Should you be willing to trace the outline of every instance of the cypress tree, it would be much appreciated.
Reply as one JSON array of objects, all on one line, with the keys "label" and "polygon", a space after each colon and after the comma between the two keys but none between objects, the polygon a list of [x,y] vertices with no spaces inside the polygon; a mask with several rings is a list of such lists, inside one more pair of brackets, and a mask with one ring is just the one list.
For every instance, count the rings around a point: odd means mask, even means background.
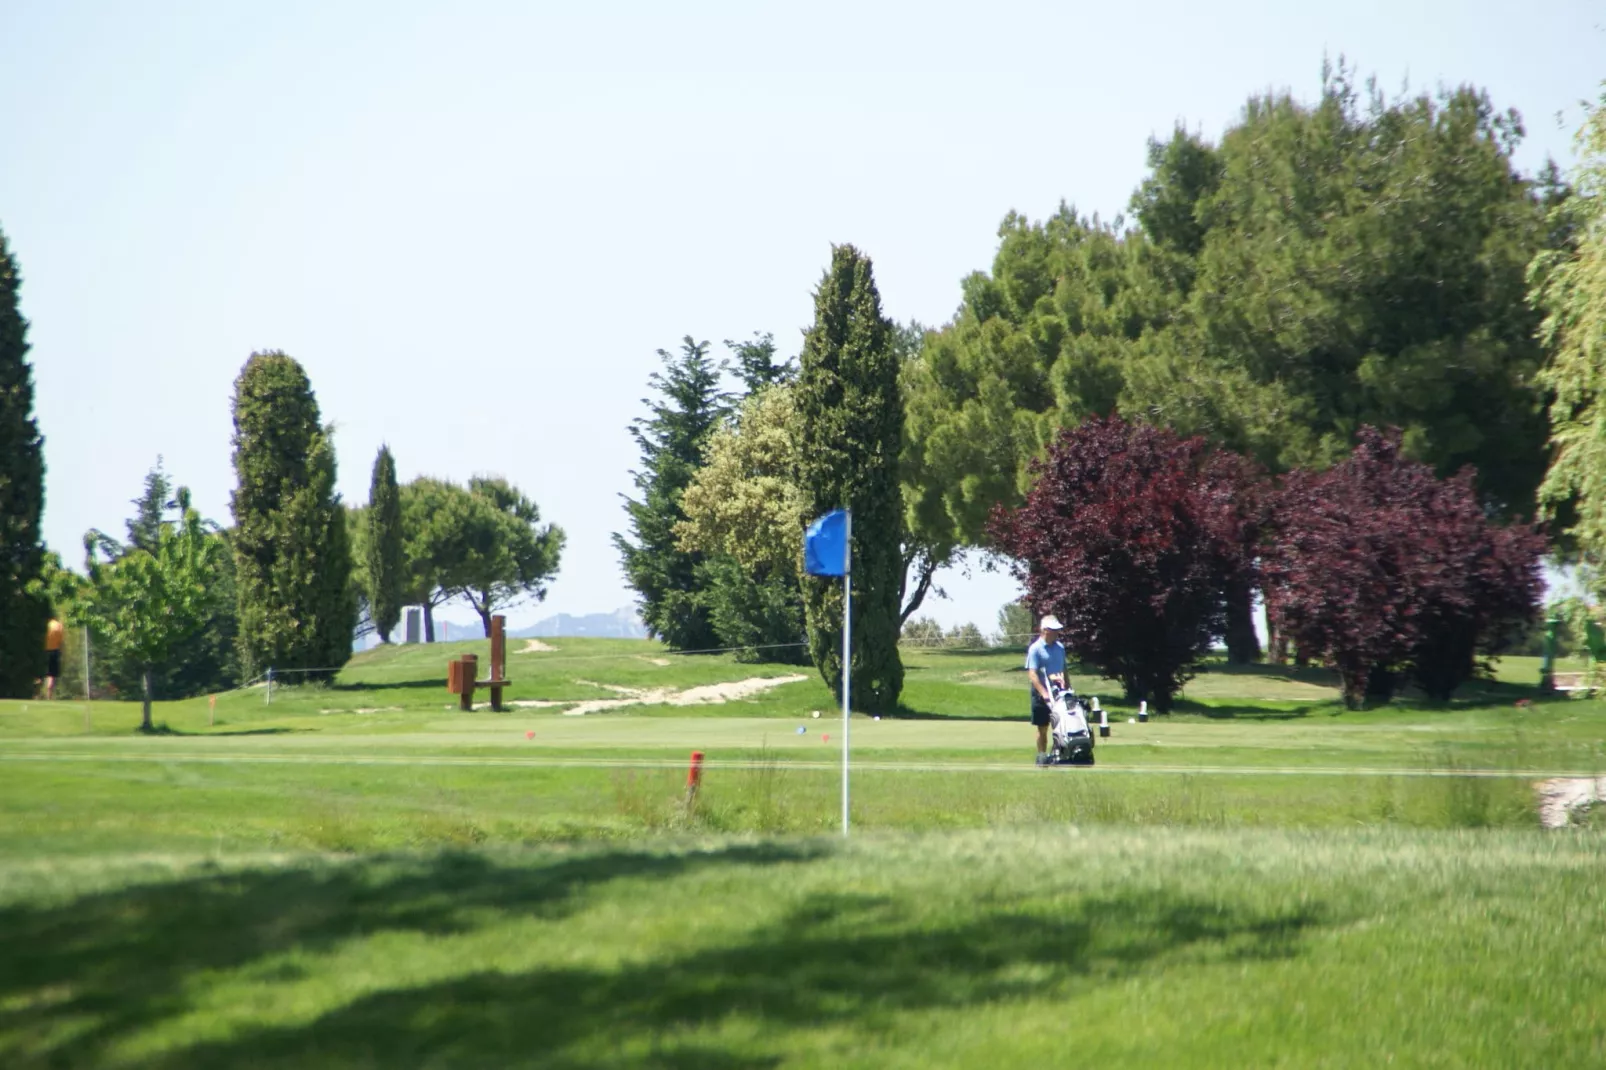
[{"label": "cypress tree", "polygon": [[[800,422],[799,479],[810,518],[845,505],[853,514],[852,703],[863,711],[890,712],[896,708],[904,676],[897,647],[901,596],[903,515],[898,466],[904,426],[898,360],[892,341],[892,325],[883,316],[870,260],[848,244],[833,249],[832,264],[815,295],[816,320],[805,336],[796,391]],[[827,684],[841,697],[842,590],[836,579],[804,578],[805,615],[811,656]]]},{"label": "cypress tree", "polygon": [[728,397],[719,389],[721,367],[708,357],[708,344],[685,337],[679,356],[658,350],[665,369],[649,378],[662,400],[648,402],[651,416],[634,420],[630,432],[641,450],[642,469],[631,474],[642,497],[625,501],[635,542],[616,532],[613,537],[628,582],[641,598],[642,616],[650,634],[679,650],[709,649],[719,644],[704,591],[708,581],[701,567],[705,555],[680,549],[674,528],[686,519],[681,504],[682,495],[701,463],[709,437],[728,412]]},{"label": "cypress tree", "polygon": [[350,581],[352,564],[344,509],[334,489],[336,469],[333,447],[306,374],[297,361],[280,351],[252,353],[235,382],[233,458],[238,481],[232,499],[241,664],[248,677],[270,668],[339,668],[350,656],[357,609]]},{"label": "cypress tree", "polygon": [[45,658],[43,646],[49,608],[42,599],[28,592],[29,585],[40,578],[45,556],[39,532],[44,500],[43,440],[33,414],[34,393],[26,337],[27,324],[20,313],[18,302],[19,279],[4,234],[0,232],[0,697],[30,698],[35,680],[43,675]]},{"label": "cypress tree", "polygon": [[386,445],[381,445],[375,460],[371,478],[369,505],[365,518],[368,526],[368,538],[365,546],[370,613],[381,642],[389,642],[389,635],[399,622],[402,600],[405,568],[400,499],[393,456]]}]

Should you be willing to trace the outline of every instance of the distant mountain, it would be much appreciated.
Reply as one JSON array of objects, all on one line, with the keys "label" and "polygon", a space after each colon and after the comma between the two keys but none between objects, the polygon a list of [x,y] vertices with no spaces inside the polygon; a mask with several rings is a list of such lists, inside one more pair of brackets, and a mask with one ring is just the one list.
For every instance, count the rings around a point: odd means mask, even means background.
[{"label": "distant mountain", "polygon": [[509,630],[508,635],[513,638],[580,637],[636,639],[647,639],[647,631],[633,607],[625,607],[608,614],[597,613],[580,616],[564,613],[543,619],[530,626]]}]

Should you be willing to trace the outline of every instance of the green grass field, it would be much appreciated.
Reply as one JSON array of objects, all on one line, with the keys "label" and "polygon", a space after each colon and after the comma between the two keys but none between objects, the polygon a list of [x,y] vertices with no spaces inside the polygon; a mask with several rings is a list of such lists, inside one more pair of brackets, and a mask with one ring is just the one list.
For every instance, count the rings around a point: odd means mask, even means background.
[{"label": "green grass field", "polygon": [[[854,719],[853,838],[840,840],[840,714],[812,669],[670,656],[651,643],[567,639],[510,657],[512,710],[459,712],[443,684],[446,659],[484,643],[379,650],[356,657],[334,686],[263,688],[157,706],[158,735],[137,735],[138,704],[0,702],[0,1067],[584,1067],[1137,1065],[1220,1066],[1588,1066],[1606,1063],[1606,835],[1599,820],[1556,833],[1538,829],[1533,782],[1546,775],[1606,773],[1606,703],[1535,696],[1536,662],[1513,658],[1447,708],[1404,700],[1361,714],[1345,712],[1326,673],[1212,668],[1191,683],[1175,714],[1137,725],[1109,682],[1078,677],[1079,691],[1108,697],[1114,729],[1093,769],[1035,769],[1018,653],[912,651],[902,716]],[[703,791],[687,801],[684,763],[694,748],[708,755]],[[743,681],[729,702],[692,701]]]}]

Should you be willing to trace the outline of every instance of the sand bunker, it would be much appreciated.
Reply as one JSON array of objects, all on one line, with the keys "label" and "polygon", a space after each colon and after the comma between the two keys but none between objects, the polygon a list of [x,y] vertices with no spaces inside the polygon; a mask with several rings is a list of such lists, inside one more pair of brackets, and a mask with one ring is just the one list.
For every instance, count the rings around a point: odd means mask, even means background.
[{"label": "sand bunker", "polygon": [[618,698],[589,700],[572,703],[543,700],[521,700],[508,703],[513,707],[536,709],[569,706],[563,712],[568,716],[581,716],[639,705],[661,705],[684,706],[704,704],[719,704],[751,697],[775,687],[808,679],[807,675],[795,674],[779,677],[757,678],[700,686],[678,691],[671,688],[637,689],[580,681],[576,682],[605,688],[622,696]]},{"label": "sand bunker", "polygon": [[550,652],[556,649],[540,640],[531,638],[527,640],[525,645],[515,653],[522,653]]},{"label": "sand bunker", "polygon": [[1539,782],[1536,787],[1539,797],[1539,814],[1542,826],[1546,828],[1562,828],[1570,824],[1572,819],[1595,805],[1606,801],[1606,777],[1584,778],[1554,778]]}]

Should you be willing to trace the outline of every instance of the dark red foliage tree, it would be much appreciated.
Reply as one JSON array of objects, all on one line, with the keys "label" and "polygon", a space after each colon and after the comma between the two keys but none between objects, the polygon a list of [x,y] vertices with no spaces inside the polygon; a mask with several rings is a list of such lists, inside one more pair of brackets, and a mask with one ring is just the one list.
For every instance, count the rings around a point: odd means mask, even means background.
[{"label": "dark red foliage tree", "polygon": [[1325,472],[1290,472],[1277,496],[1261,566],[1262,584],[1279,625],[1302,650],[1324,660],[1341,674],[1346,705],[1359,709],[1369,698],[1387,699],[1399,679],[1409,677],[1431,697],[1444,700],[1475,671],[1478,653],[1496,653],[1519,626],[1536,614],[1542,589],[1540,560],[1547,543],[1533,527],[1493,525],[1478,502],[1471,468],[1451,479],[1438,479],[1429,466],[1402,458],[1399,433],[1363,427],[1352,456]]},{"label": "dark red foliage tree", "polygon": [[1145,697],[1165,713],[1195,665],[1227,625],[1223,593],[1231,582],[1252,582],[1245,546],[1243,494],[1260,476],[1243,458],[1211,451],[1202,438],[1183,439],[1170,430],[1128,423],[1113,415],[1066,430],[1032,469],[1034,484],[1019,510],[996,510],[988,529],[997,546],[1015,560],[1014,570],[1036,612],[1054,612],[1066,626],[1062,637],[1070,654],[1122,683],[1131,702]]}]

